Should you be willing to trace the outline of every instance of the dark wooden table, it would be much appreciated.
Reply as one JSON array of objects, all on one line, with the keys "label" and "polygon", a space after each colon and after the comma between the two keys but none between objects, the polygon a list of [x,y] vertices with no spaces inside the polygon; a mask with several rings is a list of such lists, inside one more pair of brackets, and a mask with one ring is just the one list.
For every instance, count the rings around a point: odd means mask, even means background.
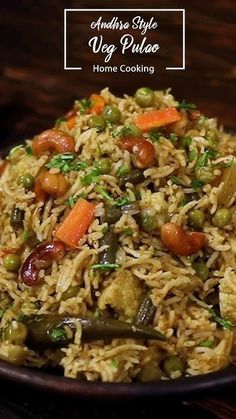
[{"label": "dark wooden table", "polygon": [[[147,85],[159,89],[171,87],[175,96],[180,100],[185,99],[197,104],[204,113],[217,116],[220,123],[231,129],[236,129],[236,68],[235,64],[236,14],[236,0],[217,0],[210,2],[195,0],[171,0],[147,1],[136,0],[135,4],[130,0],[120,0],[119,4],[112,4],[106,1],[70,0],[21,0],[2,0],[0,4],[0,46],[1,50],[0,71],[0,87],[1,145],[19,142],[51,126],[54,120],[70,108],[74,100],[98,91],[108,85],[115,94],[133,93],[138,86]],[[91,70],[91,56],[85,47],[87,36],[86,23],[90,16],[89,12],[81,18],[81,25],[75,24],[70,35],[73,48],[71,54],[72,61],[79,58],[84,68],[83,72],[63,70],[63,11],[64,7],[87,8],[97,7],[102,8],[114,7],[125,8],[185,8],[187,25],[186,36],[186,71],[167,72],[161,64],[165,57],[161,53],[158,59],[159,71],[153,76],[142,74],[120,74],[116,77],[102,73],[94,76]],[[160,407],[158,402],[154,410],[149,405],[135,404],[123,406],[110,405],[89,405],[80,401],[68,401],[2,383],[0,397],[0,419],[29,418],[63,418],[96,419],[136,417],[150,419],[159,417]],[[165,417],[218,418],[236,418],[236,406],[233,396],[223,394],[216,397],[206,397],[190,401],[173,402],[171,409],[165,405]],[[179,45],[176,44],[174,35],[175,25],[169,25],[167,29],[158,34],[159,45],[168,46],[168,54],[178,63]],[[131,64],[136,63],[136,58],[128,54],[125,61]],[[157,65],[156,58],[149,56],[148,61],[149,65]],[[120,64],[123,58],[119,55],[114,59],[114,64]],[[111,32],[109,35],[111,42],[115,35]],[[124,15],[128,18],[131,12],[127,11]]]}]

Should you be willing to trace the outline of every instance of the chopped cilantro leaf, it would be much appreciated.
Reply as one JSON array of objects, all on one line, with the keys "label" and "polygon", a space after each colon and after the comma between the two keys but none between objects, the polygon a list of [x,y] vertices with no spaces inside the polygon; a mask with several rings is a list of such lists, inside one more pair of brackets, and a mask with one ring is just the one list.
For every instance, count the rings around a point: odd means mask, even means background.
[{"label": "chopped cilantro leaf", "polygon": [[191,187],[196,190],[200,188],[204,185],[204,182],[200,180],[196,179],[195,178],[192,182]]},{"label": "chopped cilantro leaf", "polygon": [[125,235],[126,236],[133,236],[133,230],[130,228],[126,228],[128,229],[123,230],[123,232]]},{"label": "chopped cilantro leaf", "polygon": [[231,160],[227,162],[225,162],[223,166],[226,168],[229,168],[233,166],[234,162],[233,158],[232,160]]},{"label": "chopped cilantro leaf", "polygon": [[232,322],[230,320],[220,317],[221,316],[217,314],[214,309],[210,308],[209,311],[211,315],[213,320],[225,329],[225,330],[230,329],[234,326]]},{"label": "chopped cilantro leaf", "polygon": [[150,140],[153,142],[158,142],[160,139],[161,135],[162,135],[160,131],[154,129],[150,131],[148,135]]},{"label": "chopped cilantro leaf", "polygon": [[181,179],[180,178],[176,176],[172,176],[171,179],[172,183],[177,185],[181,185]]},{"label": "chopped cilantro leaf", "polygon": [[76,100],[75,103],[75,107],[78,108],[79,108],[81,114],[85,114],[87,110],[88,111],[91,108],[92,104],[92,103],[89,99],[85,98],[80,99],[82,100]]},{"label": "chopped cilantro leaf", "polygon": [[48,168],[58,168],[63,174],[67,173],[71,171],[77,171],[82,170],[88,167],[88,166],[87,162],[83,161],[78,161],[76,158],[76,154],[72,153],[63,153],[65,154],[60,154],[53,156],[51,160],[45,165]]},{"label": "chopped cilantro leaf", "polygon": [[197,158],[197,151],[194,149],[190,151],[188,157],[188,161],[191,162]]},{"label": "chopped cilantro leaf", "polygon": [[184,100],[175,108],[179,109],[190,110],[196,109],[198,107],[195,104],[191,103],[184,102],[186,101]]},{"label": "chopped cilantro leaf", "polygon": [[198,346],[202,347],[211,348],[212,348],[213,344],[214,346],[214,341],[210,339],[206,339],[206,340],[201,341]]},{"label": "chopped cilantro leaf", "polygon": [[64,339],[66,338],[66,334],[64,329],[62,328],[55,328],[53,329],[52,329],[50,334],[52,339],[55,341],[65,340]]},{"label": "chopped cilantro leaf", "polygon": [[95,184],[99,182],[100,178],[101,172],[99,169],[93,168],[90,172],[90,173],[85,176],[81,179],[82,184],[85,185],[89,185],[93,183]]},{"label": "chopped cilantro leaf", "polygon": [[28,145],[25,145],[25,151],[27,155],[33,155],[32,147]]},{"label": "chopped cilantro leaf", "polygon": [[73,208],[78,199],[78,197],[76,197],[70,196],[66,202],[67,205],[71,208]]},{"label": "chopped cilantro leaf", "polygon": [[190,145],[192,141],[192,138],[189,136],[185,136],[182,141],[182,144],[184,148],[189,148]]},{"label": "chopped cilantro leaf", "polygon": [[106,201],[108,201],[110,205],[114,206],[116,202],[115,201],[108,193],[103,186],[98,186],[97,189],[98,193],[100,193]]},{"label": "chopped cilantro leaf", "polygon": [[119,367],[119,363],[117,359],[116,358],[112,358],[111,363],[112,368],[117,369]]},{"label": "chopped cilantro leaf", "polygon": [[122,206],[130,203],[130,199],[127,197],[120,197],[116,200],[115,205],[119,207],[121,207]]},{"label": "chopped cilantro leaf", "polygon": [[208,165],[209,160],[214,159],[217,157],[218,153],[217,151],[211,148],[208,148],[204,153],[200,155],[199,159],[197,160],[196,167],[204,167]]},{"label": "chopped cilantro leaf", "polygon": [[178,140],[178,136],[176,134],[172,132],[171,134],[170,132],[169,139],[172,143],[174,143]]},{"label": "chopped cilantro leaf", "polygon": [[58,127],[62,124],[61,123],[66,121],[66,120],[65,116],[62,116],[56,119],[54,125],[56,126],[54,127]]}]

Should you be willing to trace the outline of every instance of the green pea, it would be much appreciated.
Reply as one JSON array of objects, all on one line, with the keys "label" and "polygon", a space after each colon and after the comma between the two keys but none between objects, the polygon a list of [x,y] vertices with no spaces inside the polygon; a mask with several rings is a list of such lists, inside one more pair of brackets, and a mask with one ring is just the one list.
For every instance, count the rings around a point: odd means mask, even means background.
[{"label": "green pea", "polygon": [[27,337],[28,331],[26,325],[20,322],[17,322],[15,321],[7,327],[4,331],[4,339],[9,342],[14,344],[23,345]]},{"label": "green pea", "polygon": [[146,208],[142,210],[141,209],[140,218],[140,225],[142,229],[146,232],[151,232],[157,229],[158,227],[157,216],[156,211],[152,208]]},{"label": "green pea", "polygon": [[103,158],[99,160],[93,165],[103,174],[106,174],[110,172],[111,170],[111,162],[109,158]]},{"label": "green pea", "polygon": [[163,363],[163,369],[167,376],[168,375],[170,378],[172,374],[176,372],[180,372],[182,376],[182,373],[183,375],[185,369],[183,361],[177,356],[170,356],[166,358]]},{"label": "green pea", "polygon": [[89,117],[88,124],[90,128],[95,128],[99,131],[104,131],[106,126],[106,125],[105,121],[103,117],[99,115],[93,115]]},{"label": "green pea", "polygon": [[113,106],[106,106],[103,111],[103,116],[105,119],[107,121],[111,123],[118,123],[120,121],[121,117],[121,113],[119,109],[117,107]]},{"label": "green pea", "polygon": [[18,178],[17,182],[18,184],[23,186],[26,189],[32,189],[34,185],[34,177],[30,174],[25,174],[27,175],[23,175]]},{"label": "green pea", "polygon": [[190,211],[189,214],[188,219],[189,217],[189,222],[190,226],[196,229],[198,229],[202,228],[203,225],[205,220],[205,215],[203,211],[196,209],[194,209]]},{"label": "green pea", "polygon": [[14,254],[8,254],[8,255],[4,257],[3,261],[3,265],[6,270],[13,272],[17,272],[19,269],[21,265],[21,260],[19,256]]},{"label": "green pea", "polygon": [[133,137],[138,137],[142,136],[142,132],[138,126],[132,123],[128,125],[126,125],[128,126],[124,128],[127,128],[127,134],[125,135]]},{"label": "green pea", "polygon": [[142,107],[147,107],[152,105],[154,98],[154,91],[151,89],[147,87],[140,87],[135,93],[134,97],[137,103]]},{"label": "green pea", "polygon": [[217,210],[213,218],[213,223],[215,227],[221,228],[226,226],[231,222],[232,216],[231,212],[229,209],[225,208],[222,208]]},{"label": "green pea", "polygon": [[198,260],[193,262],[192,266],[196,273],[196,275],[204,281],[206,281],[208,279],[209,275],[209,270],[206,264],[202,260]]},{"label": "green pea", "polygon": [[79,286],[71,286],[73,285],[69,286],[67,290],[63,292],[61,299],[64,301],[77,296],[78,293],[80,288]]},{"label": "green pea", "polygon": [[197,180],[199,180],[205,184],[209,183],[213,181],[215,177],[213,167],[211,166],[207,166],[203,167],[197,167],[195,170],[195,175]]}]

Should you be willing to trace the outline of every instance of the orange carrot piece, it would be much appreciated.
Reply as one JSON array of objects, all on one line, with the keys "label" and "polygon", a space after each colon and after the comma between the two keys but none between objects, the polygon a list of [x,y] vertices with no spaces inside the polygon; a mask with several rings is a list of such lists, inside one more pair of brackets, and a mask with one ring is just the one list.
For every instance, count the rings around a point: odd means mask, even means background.
[{"label": "orange carrot piece", "polygon": [[99,115],[100,114],[101,114],[105,106],[105,101],[101,95],[96,94],[92,94],[90,97],[90,100],[92,104],[91,108],[89,110],[90,113]]},{"label": "orange carrot piece", "polygon": [[72,117],[66,122],[66,123],[69,130],[70,130],[75,127],[76,123],[76,115]]},{"label": "orange carrot piece", "polygon": [[80,198],[77,202],[68,215],[59,227],[55,234],[56,238],[60,240],[70,247],[75,249],[78,245],[78,241],[83,237],[87,230],[94,216],[95,205],[92,204],[84,199]]},{"label": "orange carrot piece", "polygon": [[167,108],[154,111],[147,112],[137,117],[135,122],[138,127],[143,131],[147,131],[151,129],[156,128],[167,125],[168,124],[179,121],[181,117],[179,113],[174,106],[169,108]]}]

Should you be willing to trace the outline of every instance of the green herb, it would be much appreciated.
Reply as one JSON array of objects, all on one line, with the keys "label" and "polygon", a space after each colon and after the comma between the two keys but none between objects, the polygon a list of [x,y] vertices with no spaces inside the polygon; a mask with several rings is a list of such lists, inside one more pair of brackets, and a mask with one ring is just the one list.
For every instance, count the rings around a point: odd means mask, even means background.
[{"label": "green herb", "polygon": [[191,187],[196,190],[202,187],[203,185],[204,187],[204,182],[200,180],[196,179],[195,178],[192,182]]},{"label": "green herb", "polygon": [[210,148],[204,152],[199,158],[196,164],[196,167],[206,167],[209,162],[209,160],[214,159],[217,157],[218,153],[217,151],[211,148]]},{"label": "green herb", "polygon": [[32,147],[28,145],[25,145],[25,151],[27,155],[33,155]]},{"label": "green herb", "polygon": [[102,231],[103,234],[107,233],[109,231],[109,227],[108,226],[104,226],[101,231]]},{"label": "green herb", "polygon": [[106,121],[106,127],[110,130],[108,131],[113,134],[112,135],[114,138],[113,131],[114,133],[113,129],[113,125],[110,121],[106,120],[105,123]]},{"label": "green herb", "polygon": [[90,173],[82,178],[81,181],[83,185],[89,185],[93,183],[95,184],[99,182],[100,178],[101,172],[99,169],[93,168]]},{"label": "green herb", "polygon": [[176,176],[172,176],[171,179],[172,183],[177,185],[181,185],[181,179],[180,178]]},{"label": "green herb", "polygon": [[65,154],[60,154],[53,156],[50,162],[45,165],[48,168],[56,168],[60,170],[60,172],[64,173],[64,174],[69,172],[72,171],[77,171],[86,169],[88,167],[88,163],[83,161],[78,161],[76,158],[76,154],[70,153],[63,153]]},{"label": "green herb", "polygon": [[73,198],[77,200],[79,198],[87,199],[88,197],[88,193],[84,192],[83,192],[79,194],[77,199],[77,197],[75,197]]},{"label": "green herb", "polygon": [[184,102],[186,101],[184,100],[175,108],[179,109],[190,110],[196,109],[198,107],[195,104],[191,103]]},{"label": "green herb", "polygon": [[119,362],[116,358],[112,358],[111,363],[112,368],[117,369],[119,366]]},{"label": "green herb", "polygon": [[234,163],[234,159],[233,159],[229,161],[225,163],[224,163],[223,167],[228,168],[232,167]]},{"label": "green herb", "polygon": [[108,201],[110,205],[114,206],[116,203],[116,202],[108,193],[103,186],[98,186],[97,189],[98,193],[99,193],[103,196],[106,201]]},{"label": "green herb", "polygon": [[202,114],[201,113],[200,119],[199,117],[198,123],[200,126],[204,125],[208,118]]},{"label": "green herb", "polygon": [[128,229],[123,230],[123,234],[125,234],[125,236],[133,236],[133,230],[130,228],[126,228]]},{"label": "green herb", "polygon": [[60,328],[56,328],[52,329],[51,333],[50,333],[53,340],[56,341],[66,338],[66,334],[64,329]]},{"label": "green herb", "polygon": [[84,98],[80,100],[76,100],[75,103],[75,107],[78,108],[79,108],[81,114],[85,114],[91,107],[92,106],[92,102],[88,99],[86,98]]},{"label": "green herb", "polygon": [[178,140],[178,136],[174,133],[172,133],[174,132],[170,133],[169,138],[170,141],[174,143]]},{"label": "green herb", "polygon": [[139,190],[135,190],[135,192],[134,192],[136,200],[139,201],[141,200],[141,194]]},{"label": "green herb", "polygon": [[21,322],[28,317],[24,314],[19,314],[16,319],[17,321]]},{"label": "green herb", "polygon": [[194,149],[190,151],[188,157],[188,161],[190,162],[194,161],[197,157],[197,151]]},{"label": "green herb", "polygon": [[214,309],[210,308],[209,311],[211,315],[213,320],[225,329],[225,330],[230,329],[234,326],[232,322],[230,320],[220,317],[221,316],[217,314]]},{"label": "green herb", "polygon": [[97,307],[94,313],[94,318],[97,319],[101,318],[101,312],[99,308]]},{"label": "green herb", "polygon": [[214,341],[210,339],[206,339],[206,340],[201,341],[198,346],[202,347],[211,348],[212,348],[213,344],[214,346]]},{"label": "green herb", "polygon": [[118,264],[112,264],[106,263],[108,264],[95,264],[91,266],[91,269],[96,270],[105,270],[116,269],[120,267],[122,265]]},{"label": "green herb", "polygon": [[114,138],[117,137],[125,137],[129,136],[132,131],[132,127],[131,129],[128,125],[114,130],[113,129],[112,135]]},{"label": "green herb", "polygon": [[117,176],[123,176],[127,174],[127,172],[128,174],[130,170],[129,167],[124,164],[125,165],[123,165],[119,168],[117,172]]},{"label": "green herb", "polygon": [[159,141],[161,136],[162,136],[162,133],[160,132],[161,131],[155,130],[154,129],[150,131],[148,135],[150,140],[153,142],[157,142]]},{"label": "green herb", "polygon": [[30,235],[29,231],[24,231],[23,235],[23,239],[26,243],[29,239]]},{"label": "green herb", "polygon": [[122,206],[130,203],[130,201],[129,197],[120,197],[115,201],[115,205],[118,207],[121,207]]},{"label": "green herb", "polygon": [[192,137],[188,136],[187,136],[183,138],[182,143],[183,147],[185,148],[189,148],[189,147],[192,142]]},{"label": "green herb", "polygon": [[59,127],[61,124],[62,123],[66,121],[66,120],[65,116],[62,116],[56,119],[54,125],[56,126],[54,127]]},{"label": "green herb", "polygon": [[5,311],[4,309],[0,309],[0,320],[2,318]]},{"label": "green herb", "polygon": [[67,205],[71,208],[73,208],[78,199],[78,197],[71,196],[65,201],[66,205]]},{"label": "green herb", "polygon": [[25,147],[22,145],[18,145],[14,147],[10,150],[9,155],[10,156],[16,152],[17,151]]}]

